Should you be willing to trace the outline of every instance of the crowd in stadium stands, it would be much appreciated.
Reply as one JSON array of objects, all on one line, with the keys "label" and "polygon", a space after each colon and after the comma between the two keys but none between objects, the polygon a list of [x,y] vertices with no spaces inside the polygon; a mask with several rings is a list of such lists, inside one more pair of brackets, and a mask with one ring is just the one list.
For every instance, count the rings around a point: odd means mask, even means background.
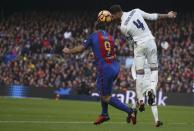
[{"label": "crowd in stadium stands", "polygon": [[[71,55],[67,56],[62,54],[63,46],[72,47],[76,45],[81,44],[84,39],[89,34],[95,30],[95,21],[96,17],[94,13],[78,12],[63,12],[59,11],[53,12],[46,11],[38,12],[27,11],[12,14],[0,22],[0,85],[5,85],[20,84],[40,88],[57,88],[61,87],[70,88],[74,88],[73,93],[78,94],[88,94],[95,89],[96,74],[96,70],[88,56],[90,51],[74,56]],[[172,21],[166,20],[161,20],[153,22],[148,22],[151,29],[155,37],[158,48],[159,64],[159,79],[158,88],[166,92],[184,92],[191,93],[194,85],[194,57],[194,44],[190,40],[190,35],[192,31],[194,19],[194,14],[188,14],[186,15],[181,15],[176,19]],[[115,25],[111,25],[106,29],[114,36],[117,47],[116,52],[121,64],[121,71],[115,83],[114,89],[123,91],[135,88],[135,83],[132,78],[130,69],[133,59],[133,50],[128,42]],[[166,42],[165,41],[169,42],[169,48]]]}]

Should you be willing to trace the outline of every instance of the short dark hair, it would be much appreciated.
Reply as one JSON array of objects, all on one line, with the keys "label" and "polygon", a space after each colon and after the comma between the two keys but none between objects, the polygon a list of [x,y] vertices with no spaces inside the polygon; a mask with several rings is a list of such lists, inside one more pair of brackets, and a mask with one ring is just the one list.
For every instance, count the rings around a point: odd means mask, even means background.
[{"label": "short dark hair", "polygon": [[96,29],[99,30],[105,30],[107,24],[104,22],[97,22],[96,25]]},{"label": "short dark hair", "polygon": [[119,12],[122,12],[122,9],[120,5],[112,5],[110,8],[110,12],[111,14],[115,14]]}]

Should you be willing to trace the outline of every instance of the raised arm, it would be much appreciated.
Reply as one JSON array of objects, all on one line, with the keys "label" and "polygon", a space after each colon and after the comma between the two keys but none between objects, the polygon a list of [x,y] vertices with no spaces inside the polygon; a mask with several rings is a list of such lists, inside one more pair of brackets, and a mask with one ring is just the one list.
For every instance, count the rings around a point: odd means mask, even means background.
[{"label": "raised arm", "polygon": [[84,50],[91,46],[92,42],[92,36],[91,35],[85,40],[84,40],[83,44],[70,49],[68,48],[64,48],[63,51],[65,54],[75,54],[83,52]]},{"label": "raised arm", "polygon": [[157,20],[158,18],[158,14],[156,13],[150,13],[144,12],[144,11],[140,9],[136,9],[136,11],[137,11],[142,15],[144,19],[151,20]]},{"label": "raised arm", "polygon": [[171,11],[169,12],[167,13],[169,14],[158,14],[158,18],[160,19],[169,18],[176,18],[177,14],[177,12]]},{"label": "raised arm", "polygon": [[147,13],[139,9],[135,9],[143,16],[144,19],[150,20],[154,20],[166,18],[176,18],[177,13],[173,11],[168,12],[168,14],[164,14],[154,13]]}]

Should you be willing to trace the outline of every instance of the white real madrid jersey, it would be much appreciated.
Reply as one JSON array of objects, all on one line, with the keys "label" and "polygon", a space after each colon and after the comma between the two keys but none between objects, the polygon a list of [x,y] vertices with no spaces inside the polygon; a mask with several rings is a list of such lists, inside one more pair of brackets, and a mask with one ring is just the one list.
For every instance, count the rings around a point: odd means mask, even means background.
[{"label": "white real madrid jersey", "polygon": [[139,9],[134,9],[131,11],[127,12],[123,12],[123,14],[121,18],[121,24],[120,28],[122,33],[127,37],[132,37],[134,41],[138,44],[140,44],[150,39],[154,39],[154,38],[147,24],[144,19],[151,20],[157,20],[158,16],[158,14],[154,13],[150,14],[143,11]]}]

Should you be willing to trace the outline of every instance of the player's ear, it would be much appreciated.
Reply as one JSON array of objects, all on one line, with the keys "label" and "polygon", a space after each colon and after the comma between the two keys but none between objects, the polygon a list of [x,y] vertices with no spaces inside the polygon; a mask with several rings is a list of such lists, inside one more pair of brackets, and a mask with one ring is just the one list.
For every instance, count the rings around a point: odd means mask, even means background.
[{"label": "player's ear", "polygon": [[115,19],[119,19],[122,15],[121,12],[117,12],[116,14],[115,12]]}]

